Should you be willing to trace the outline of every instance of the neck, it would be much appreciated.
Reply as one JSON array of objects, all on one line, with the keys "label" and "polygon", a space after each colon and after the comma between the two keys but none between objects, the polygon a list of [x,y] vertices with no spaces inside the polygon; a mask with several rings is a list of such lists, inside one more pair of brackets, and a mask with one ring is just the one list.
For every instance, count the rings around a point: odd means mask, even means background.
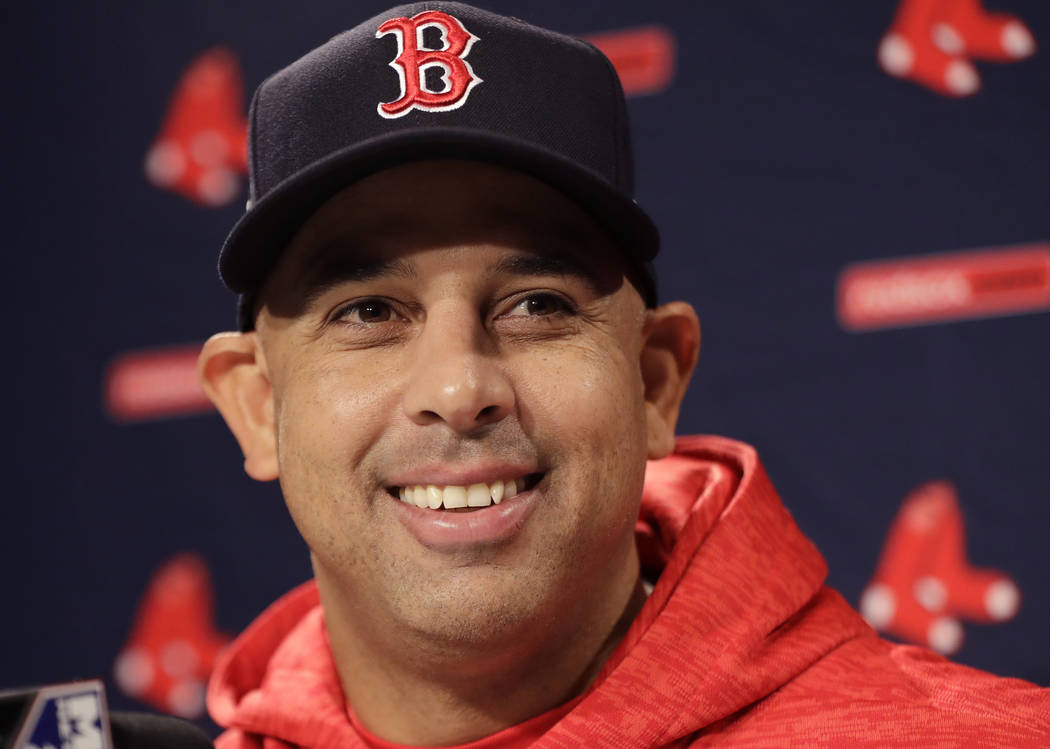
[{"label": "neck", "polygon": [[418,746],[459,744],[482,738],[546,712],[585,692],[628,630],[646,598],[638,574],[637,556],[633,553],[624,568],[608,578],[611,585],[600,586],[605,594],[577,602],[576,616],[568,616],[564,606],[556,608],[552,617],[530,622],[529,629],[507,634],[491,642],[435,643],[422,632],[401,631],[395,626],[359,626],[360,607],[348,601],[320,569],[316,569],[330,642],[344,692],[360,722],[375,735],[392,742]]}]

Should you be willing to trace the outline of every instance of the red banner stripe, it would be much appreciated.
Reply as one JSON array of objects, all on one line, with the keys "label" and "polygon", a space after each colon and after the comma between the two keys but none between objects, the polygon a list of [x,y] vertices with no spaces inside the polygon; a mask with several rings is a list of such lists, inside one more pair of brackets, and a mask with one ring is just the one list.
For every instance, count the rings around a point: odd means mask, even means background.
[{"label": "red banner stripe", "polygon": [[169,417],[181,414],[203,412],[211,409],[212,405],[199,384],[197,373],[197,358],[201,348],[199,344],[127,353],[116,357],[107,368],[104,389],[104,407],[111,417],[119,421],[135,421]]},{"label": "red banner stripe", "polygon": [[925,324],[956,320],[1016,314],[1050,309],[1050,243],[1035,243],[1028,245],[986,249],[895,260],[853,264],[839,274],[837,288],[837,310],[840,323],[845,329],[854,331]]},{"label": "red banner stripe", "polygon": [[675,40],[670,31],[659,25],[589,35],[584,38],[600,49],[611,61],[621,81],[625,94],[632,95],[656,93],[666,88],[672,79],[675,65]]}]

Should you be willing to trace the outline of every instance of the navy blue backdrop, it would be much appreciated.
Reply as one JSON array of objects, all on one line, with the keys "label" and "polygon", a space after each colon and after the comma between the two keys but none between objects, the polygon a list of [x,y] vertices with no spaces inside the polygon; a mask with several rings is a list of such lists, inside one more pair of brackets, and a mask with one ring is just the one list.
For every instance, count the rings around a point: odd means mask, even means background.
[{"label": "navy blue backdrop", "polygon": [[[664,250],[657,262],[662,299],[685,298],[697,306],[705,334],[699,369],[682,414],[680,431],[721,433],[754,443],[791,511],[829,559],[831,583],[858,606],[904,498],[926,481],[949,481],[957,494],[970,564],[1000,570],[1000,622],[959,620],[964,636],[956,660],[1050,685],[1050,601],[1046,539],[1050,526],[1050,301],[1040,302],[1050,244],[1050,52],[1013,63],[976,62],[980,91],[958,98],[880,69],[877,51],[898,10],[898,0],[754,0],[750,2],[565,2],[490,0],[486,7],[576,35],[657,26],[674,42],[674,70],[668,86],[629,98],[638,169],[638,198],[662,230]],[[385,7],[382,1],[224,4],[199,0],[175,3],[22,3],[3,11],[8,37],[0,50],[4,97],[5,356],[6,439],[0,560],[6,579],[0,623],[0,685],[104,675],[116,705],[139,706],[112,677],[153,573],[177,554],[192,550],[211,572],[217,630],[236,633],[276,596],[309,576],[308,558],[274,485],[258,485],[243,475],[238,447],[215,412],[203,411],[162,418],[119,418],[105,398],[107,370],[124,353],[181,345],[191,348],[234,323],[234,303],[214,273],[217,249],[243,207],[244,191],[221,207],[207,207],[149,182],[142,164],[161,129],[180,76],[198,55],[220,44],[238,60],[248,94],[268,73]],[[900,280],[910,261],[933,256],[950,284],[976,276],[951,264],[966,249],[1009,287],[990,309],[962,298],[943,315],[898,282],[935,293],[937,279]],[[1022,18],[1037,43],[1050,48],[1050,6],[1043,0],[1003,0],[995,5]],[[840,305],[846,267],[892,257],[905,264],[872,271],[874,280]],[[935,613],[937,590],[895,590]],[[866,612],[892,630],[884,602]],[[1028,248],[1018,267],[1009,257],[1013,246]]]}]

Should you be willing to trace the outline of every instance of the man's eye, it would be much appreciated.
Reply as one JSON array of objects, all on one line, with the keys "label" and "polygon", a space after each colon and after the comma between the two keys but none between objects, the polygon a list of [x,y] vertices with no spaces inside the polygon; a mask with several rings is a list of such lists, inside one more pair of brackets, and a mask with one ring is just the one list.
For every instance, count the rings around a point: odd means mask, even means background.
[{"label": "man's eye", "polygon": [[355,302],[347,305],[338,312],[337,319],[354,323],[379,323],[386,322],[396,319],[397,315],[389,303],[378,299],[369,299]]},{"label": "man's eye", "polygon": [[531,294],[517,302],[509,312],[508,316],[541,316],[572,311],[571,305],[559,295],[547,293]]}]

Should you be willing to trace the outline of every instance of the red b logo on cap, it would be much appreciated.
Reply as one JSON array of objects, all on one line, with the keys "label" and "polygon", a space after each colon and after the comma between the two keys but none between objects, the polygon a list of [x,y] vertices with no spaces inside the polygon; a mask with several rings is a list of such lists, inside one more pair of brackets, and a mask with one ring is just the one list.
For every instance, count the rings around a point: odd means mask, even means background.
[{"label": "red b logo on cap", "polygon": [[[377,30],[377,38],[389,33],[395,34],[398,42],[398,56],[389,64],[398,72],[402,93],[396,101],[378,104],[377,111],[384,118],[395,118],[406,114],[414,108],[426,111],[448,111],[462,106],[472,88],[481,81],[464,58],[477,38],[472,34],[455,18],[443,12],[430,10],[420,13],[410,18],[400,17],[385,21]],[[440,29],[444,47],[440,49],[428,49],[423,46],[423,33],[428,26]],[[433,91],[426,87],[425,71],[434,66],[442,71],[443,91]]]}]

